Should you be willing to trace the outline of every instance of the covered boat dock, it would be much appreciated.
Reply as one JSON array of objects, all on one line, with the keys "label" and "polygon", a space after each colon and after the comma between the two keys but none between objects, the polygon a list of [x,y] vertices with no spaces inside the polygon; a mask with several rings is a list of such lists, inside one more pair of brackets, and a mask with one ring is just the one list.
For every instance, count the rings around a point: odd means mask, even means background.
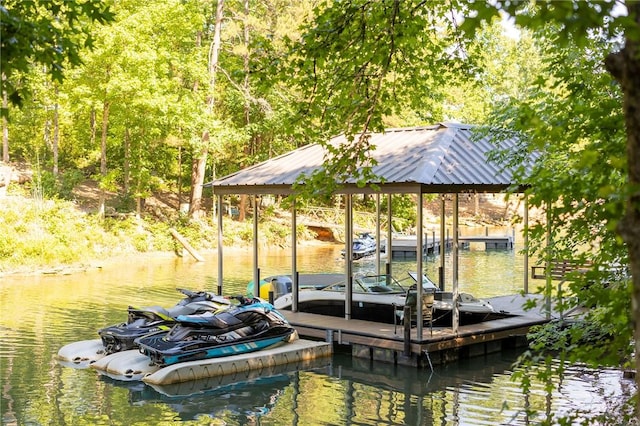
[{"label": "covered boat dock", "polygon": [[[523,192],[524,187],[518,187],[514,181],[514,171],[492,160],[490,153],[495,150],[515,150],[518,142],[513,139],[492,140],[491,136],[476,137],[473,126],[455,123],[441,123],[433,126],[393,129],[367,135],[372,149],[369,156],[375,161],[371,172],[378,178],[363,187],[352,178],[339,183],[336,194],[344,197],[345,213],[345,258],[350,260],[353,234],[353,217],[352,198],[354,194],[367,194],[375,196],[377,223],[381,224],[380,197],[386,195],[389,199],[387,212],[389,224],[392,214],[390,201],[393,194],[415,194],[417,219],[415,242],[416,254],[426,241],[423,225],[423,194],[440,194],[442,213],[439,240],[446,241],[444,217],[446,194],[452,194],[453,212],[453,230],[451,240],[453,261],[451,273],[454,298],[458,293],[458,252],[461,242],[458,236],[458,197],[460,193],[497,193],[506,191]],[[302,336],[314,337],[336,342],[336,335],[344,337],[351,334],[348,330],[355,329],[358,321],[351,319],[352,289],[347,285],[345,295],[345,318],[316,317],[297,311],[298,290],[295,188],[301,178],[322,170],[325,162],[330,161],[328,150],[320,144],[311,144],[216,180],[208,184],[217,198],[218,242],[218,293],[223,293],[224,272],[222,268],[224,254],[222,233],[224,197],[228,195],[253,195],[253,220],[254,246],[253,281],[257,287],[260,280],[258,258],[258,196],[265,194],[292,196],[291,247],[292,253],[293,311],[286,314]],[[531,317],[518,316],[522,321],[518,323],[510,322],[477,324],[472,331],[459,327],[459,310],[454,306],[451,328],[436,331],[432,337],[419,320],[415,329],[410,331],[411,336],[388,336],[388,344],[394,346],[399,341],[403,346],[403,353],[419,355],[438,347],[450,345],[457,347],[467,346],[469,335],[472,340],[486,334],[482,328],[495,327],[505,336],[522,334],[529,326],[551,319],[551,309],[548,304],[544,313]],[[444,290],[445,265],[444,258],[445,244],[440,244],[439,285]],[[363,338],[364,330],[359,338],[364,346],[373,352],[375,337]],[[523,293],[528,294],[528,261],[525,255]],[[348,142],[343,135],[329,140],[328,145],[339,146]],[[353,274],[352,261],[346,261],[344,275],[351,281]],[[386,256],[386,274],[392,274],[392,256]],[[417,297],[422,298],[422,274],[418,274]],[[416,270],[423,270],[423,256],[416,256]],[[340,320],[340,327],[326,327],[327,322]],[[386,240],[393,241],[392,230],[388,226]],[[417,317],[422,318],[421,304],[417,304]],[[529,226],[525,197],[525,227]],[[354,354],[359,351],[360,344],[353,342]],[[376,230],[376,240],[381,241],[379,224]],[[376,256],[376,266],[380,267],[379,250]],[[411,343],[408,353],[405,346],[408,339]],[[515,298],[508,309],[514,310]],[[377,336],[387,334],[378,329]],[[525,252],[528,243],[525,236]]]}]

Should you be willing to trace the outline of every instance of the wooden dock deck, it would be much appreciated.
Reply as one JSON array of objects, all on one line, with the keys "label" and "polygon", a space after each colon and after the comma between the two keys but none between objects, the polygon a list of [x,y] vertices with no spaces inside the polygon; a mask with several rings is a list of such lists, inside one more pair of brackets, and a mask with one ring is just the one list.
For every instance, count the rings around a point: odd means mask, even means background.
[{"label": "wooden dock deck", "polygon": [[[296,329],[301,337],[331,342],[338,347],[350,348],[352,356],[404,365],[425,366],[427,362],[438,364],[501,350],[503,346],[512,347],[526,344],[525,337],[531,326],[547,322],[546,315],[538,308],[527,312],[522,308],[528,299],[541,297],[537,295],[508,295],[488,299],[498,312],[502,310],[513,314],[508,317],[469,325],[459,326],[458,333],[454,334],[451,327],[434,327],[431,334],[428,324],[423,327],[423,336],[417,336],[417,329],[412,326],[410,341],[405,343],[403,327],[390,324],[340,318],[299,312],[281,311]],[[558,317],[558,313],[552,313],[552,317]]]}]

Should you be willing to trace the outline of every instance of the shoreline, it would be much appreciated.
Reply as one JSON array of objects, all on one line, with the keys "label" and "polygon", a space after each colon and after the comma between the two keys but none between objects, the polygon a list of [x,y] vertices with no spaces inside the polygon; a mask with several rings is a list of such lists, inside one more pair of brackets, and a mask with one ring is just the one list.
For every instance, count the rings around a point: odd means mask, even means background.
[{"label": "shoreline", "polygon": [[[194,259],[185,251],[182,256],[173,251],[151,251],[149,252],[143,252],[121,253],[101,259],[94,259],[76,262],[69,264],[50,266],[42,266],[31,268],[17,269],[13,269],[5,271],[0,271],[0,278],[5,277],[26,277],[54,275],[70,275],[107,268],[111,265],[133,260],[137,261],[154,260],[165,258],[170,259],[190,258],[195,263],[201,263]],[[299,247],[318,247],[335,245],[338,243],[319,241],[321,240],[310,240],[297,243]],[[252,246],[224,246],[224,252],[247,252],[252,250]],[[218,253],[217,249],[209,249],[197,250],[199,254],[212,255]],[[261,250],[267,248],[262,245]]]}]

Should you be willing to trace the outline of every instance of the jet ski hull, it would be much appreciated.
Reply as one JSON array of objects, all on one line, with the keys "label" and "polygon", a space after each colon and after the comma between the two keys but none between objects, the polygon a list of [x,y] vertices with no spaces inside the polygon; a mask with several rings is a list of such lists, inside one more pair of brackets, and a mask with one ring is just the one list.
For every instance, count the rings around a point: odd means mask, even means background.
[{"label": "jet ski hull", "polygon": [[175,323],[178,315],[225,309],[231,305],[229,301],[221,297],[208,292],[194,292],[184,289],[177,289],[186,296],[173,307],[166,309],[159,306],[153,306],[142,308],[135,308],[129,305],[127,322],[121,323],[103,328],[97,331],[103,343],[105,355],[138,348],[135,340],[146,335],[161,332],[168,332]]},{"label": "jet ski hull", "polygon": [[141,338],[138,342],[140,352],[148,356],[154,364],[162,366],[170,365],[182,362],[223,357],[258,351],[271,347],[289,340],[293,337],[295,330],[290,327],[271,328],[263,335],[258,336],[254,335],[232,341],[228,343],[217,343],[209,347],[201,347],[202,343],[191,344],[187,342],[178,345],[163,341],[164,333]]},{"label": "jet ski hull", "polygon": [[241,304],[219,312],[207,312],[195,315],[178,316],[176,325],[168,332],[161,332],[139,338],[135,342],[139,348],[140,352],[148,356],[154,364],[164,366],[186,361],[201,360],[258,351],[290,339],[294,336],[295,330],[282,315],[270,304],[258,298],[248,299],[243,296],[236,296]]}]

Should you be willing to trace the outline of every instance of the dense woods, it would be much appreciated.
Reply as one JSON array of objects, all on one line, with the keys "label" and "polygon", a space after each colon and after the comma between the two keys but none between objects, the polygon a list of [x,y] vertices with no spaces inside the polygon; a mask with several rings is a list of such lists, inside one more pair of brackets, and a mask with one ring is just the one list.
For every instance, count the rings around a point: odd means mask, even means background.
[{"label": "dense woods", "polygon": [[[497,135],[517,135],[523,143],[518,156],[506,158],[516,168],[527,155],[537,158],[534,174],[520,177],[529,186],[529,204],[547,209],[546,221],[530,226],[531,250],[548,260],[562,258],[595,265],[569,290],[578,297],[562,303],[595,305],[586,321],[600,326],[601,336],[581,345],[587,331],[576,326],[562,335],[563,343],[556,348],[568,359],[596,364],[640,366],[632,356],[640,347],[640,184],[639,2],[606,1],[556,2],[376,1],[190,0],[87,2],[7,0],[0,9],[2,21],[3,162],[28,162],[37,170],[45,195],[65,198],[80,180],[94,179],[102,189],[116,192],[118,210],[140,211],[143,200],[156,190],[172,191],[190,206],[190,217],[199,216],[202,206],[202,183],[311,142],[323,142],[339,132],[350,136],[349,143],[335,150],[323,173],[311,177],[306,188],[334,188],[334,177],[356,175],[367,182],[367,131],[456,120],[489,128]],[[556,294],[549,284],[541,292]]]}]

